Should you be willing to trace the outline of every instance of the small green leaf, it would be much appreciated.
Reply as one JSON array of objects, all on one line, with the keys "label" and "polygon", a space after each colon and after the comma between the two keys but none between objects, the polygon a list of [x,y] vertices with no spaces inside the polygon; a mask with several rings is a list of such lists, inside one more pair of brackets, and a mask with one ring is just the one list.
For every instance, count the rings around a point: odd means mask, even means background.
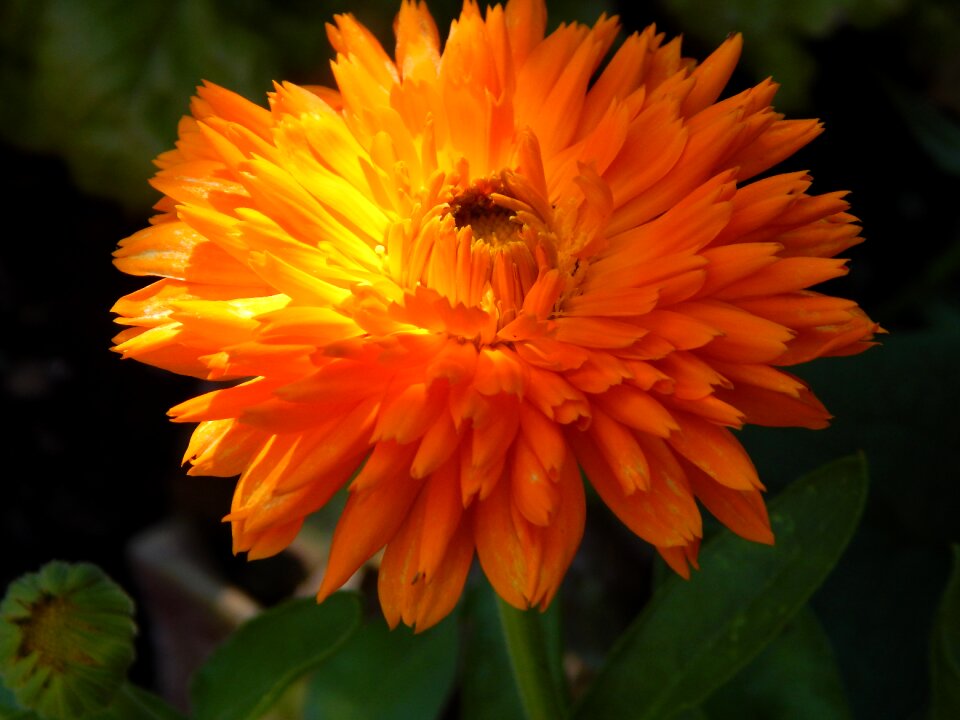
[{"label": "small green leaf", "polygon": [[953,550],[953,570],[942,597],[931,639],[931,720],[954,720],[960,716],[960,545],[954,545]]},{"label": "small green leaf", "polygon": [[318,605],[312,598],[296,599],[266,611],[243,625],[217,649],[195,677],[191,693],[196,720],[252,720],[269,708],[288,686],[327,659],[353,634],[360,622],[360,602],[357,596],[347,593],[337,593]]},{"label": "small green leaf", "polygon": [[[494,592],[487,582],[483,581],[471,591],[464,608],[464,663],[461,684],[461,720],[525,720],[525,713],[512,671]],[[551,674],[559,685],[562,681],[562,667],[559,604],[555,601],[540,617],[546,642]]]},{"label": "small green leaf", "polygon": [[797,481],[770,505],[771,524],[777,539],[774,548],[749,543],[725,531],[704,546],[700,561],[701,569],[689,582],[677,578],[661,587],[641,617],[624,634],[577,709],[576,717],[592,720],[606,718],[660,719],[696,706],[758,654],[772,640],[821,583],[838,560],[856,528],[866,496],[866,468],[861,457],[839,460]]},{"label": "small green leaf", "polygon": [[391,631],[381,618],[376,618],[359,629],[309,682],[304,718],[349,718],[353,720],[426,720],[439,716],[451,694],[456,671],[458,644],[456,618],[451,617],[420,635],[403,626]]},{"label": "small green leaf", "polygon": [[771,644],[734,678],[711,696],[706,704],[706,715],[712,720],[734,720],[744,717],[745,709],[749,708],[749,715],[756,720],[848,720],[852,717],[829,639],[812,611],[806,607],[798,613]]}]

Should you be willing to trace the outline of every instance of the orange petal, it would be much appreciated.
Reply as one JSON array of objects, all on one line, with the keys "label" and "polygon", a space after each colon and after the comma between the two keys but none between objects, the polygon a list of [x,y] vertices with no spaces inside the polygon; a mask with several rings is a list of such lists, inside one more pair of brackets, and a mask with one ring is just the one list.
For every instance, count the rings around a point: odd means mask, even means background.
[{"label": "orange petal", "polygon": [[685,302],[674,310],[714,328],[721,334],[706,346],[703,352],[713,358],[728,361],[761,363],[773,361],[786,350],[788,342],[793,339],[794,333],[789,329],[729,305],[715,301]]},{"label": "orange petal", "polygon": [[795,329],[807,327],[842,325],[851,319],[857,304],[853,301],[821,295],[810,291],[803,291],[795,293],[773,295],[768,297],[742,299],[737,301],[737,305],[747,311],[776,323]]},{"label": "orange petal", "polygon": [[425,516],[428,520],[422,529],[417,570],[429,580],[436,577],[450,541],[460,524],[464,511],[462,503],[459,482],[459,462],[453,458],[432,474],[423,487],[421,494]]},{"label": "orange petal", "polygon": [[395,467],[392,476],[383,478],[376,484],[368,489],[351,492],[334,532],[328,564],[318,594],[318,599],[322,601],[350,578],[357,569],[392,539],[403,522],[422,485],[422,481],[411,477],[408,467]]},{"label": "orange petal", "polygon": [[462,592],[473,558],[474,543],[471,525],[466,517],[458,525],[455,534],[450,538],[441,562],[432,577],[424,576],[417,568],[417,555],[423,530],[426,525],[427,512],[422,502],[409,513],[402,527],[387,546],[380,565],[378,577],[378,592],[383,612],[391,629],[401,622],[415,627],[416,632],[421,632],[436,624],[453,610]]},{"label": "orange petal", "polygon": [[699,513],[682,471],[668,448],[655,438],[639,437],[650,463],[650,489],[626,494],[593,440],[584,433],[571,431],[566,436],[590,483],[613,513],[631,530],[646,541],[659,546],[683,545],[700,536],[702,531]]},{"label": "orange petal", "polygon": [[273,524],[255,539],[247,552],[247,560],[255,560],[270,557],[286,549],[295,538],[303,524],[303,518],[299,518],[291,522]]},{"label": "orange petal", "polygon": [[373,441],[395,440],[402,444],[409,443],[420,438],[445,410],[447,396],[444,388],[437,384],[428,387],[423,383],[414,383],[401,388],[396,388],[384,398],[371,439]]},{"label": "orange petal", "polygon": [[239,475],[265,440],[263,432],[236,422],[233,418],[211,421],[205,421],[198,424],[193,432],[182,462],[190,462],[192,466],[187,474],[194,474],[227,477]]},{"label": "orange petal", "polygon": [[690,543],[680,546],[656,546],[657,550],[666,563],[678,574],[685,579],[690,579],[690,566],[699,569],[697,558],[701,540],[695,537]]},{"label": "orange petal", "polygon": [[784,394],[748,384],[739,384],[733,390],[719,390],[716,396],[743,412],[748,423],[772,427],[803,427],[811,429],[822,429],[828,426],[831,416],[821,402],[806,388],[800,389],[796,395]]},{"label": "orange petal", "polygon": [[547,16],[547,10],[544,0],[508,0],[505,7],[506,25],[510,40],[510,48],[515,62],[518,66],[523,63],[533,48],[544,39]]},{"label": "orange petal", "polygon": [[662,437],[666,437],[679,427],[662,404],[649,393],[626,384],[610,388],[607,392],[597,396],[595,402],[601,406],[612,418],[626,426],[638,431]]},{"label": "orange petal", "polygon": [[441,412],[424,434],[417,448],[416,454],[411,463],[410,469],[412,477],[425,477],[438,468],[458,449],[458,432],[449,412]]},{"label": "orange petal", "polygon": [[619,483],[622,492],[629,495],[639,491],[648,491],[650,486],[650,470],[648,461],[639,443],[635,432],[595,407],[593,413],[593,420],[587,432],[601,453],[606,463]]},{"label": "orange petal", "polygon": [[611,353],[600,351],[589,351],[587,359],[580,367],[565,372],[564,377],[577,388],[589,393],[603,393],[613,386],[632,376],[632,372],[625,362]]},{"label": "orange petal", "polygon": [[732,165],[740,166],[739,179],[750,178],[779,163],[810,142],[822,132],[823,126],[816,120],[779,120],[728,162]]},{"label": "orange petal", "polygon": [[527,521],[512,504],[509,482],[499,482],[492,493],[476,506],[475,530],[478,558],[488,579],[502,598],[517,608],[526,609],[535,605],[545,608],[556,592],[582,537],[585,513],[585,499],[581,478],[571,455],[564,464],[558,484],[560,497],[555,518],[547,527],[538,527]]},{"label": "orange petal", "polygon": [[803,257],[783,258],[748,277],[729,285],[717,294],[719,298],[727,300],[753,296],[785,293],[802,289],[847,274],[846,261],[842,259]]},{"label": "orange petal", "polygon": [[746,452],[730,431],[711,422],[683,412],[677,412],[673,414],[680,427],[679,431],[671,434],[667,441],[676,452],[721,484],[737,490],[763,489],[754,467]]},{"label": "orange petal", "polygon": [[548,526],[556,512],[559,501],[559,495],[555,481],[551,479],[534,451],[523,435],[519,435],[513,444],[510,477],[513,502],[524,518],[535,525]]},{"label": "orange petal", "polygon": [[394,24],[394,32],[397,38],[396,49],[396,61],[401,77],[404,81],[412,80],[424,82],[436,79],[440,61],[440,39],[436,25],[425,4],[414,2],[403,2]]},{"label": "orange petal", "polygon": [[253,286],[258,284],[257,276],[215,244],[181,222],[153,224],[121,241],[118,250],[114,252],[115,264],[122,272],[134,275],[155,275],[215,284],[243,286]]},{"label": "orange petal", "polygon": [[528,403],[521,403],[519,410],[520,430],[527,443],[536,455],[540,463],[552,480],[556,480],[568,451],[561,431],[558,426],[537,409]]},{"label": "orange petal", "polygon": [[365,461],[362,468],[351,483],[350,487],[353,492],[367,490],[374,487],[382,481],[391,479],[395,476],[399,468],[409,468],[411,460],[416,450],[416,446],[409,444],[400,444],[393,440],[375,443],[373,450]]},{"label": "orange petal", "polygon": [[728,487],[717,482],[711,477],[693,467],[687,466],[687,477],[696,496],[715,517],[734,532],[749,540],[766,544],[773,544],[774,539],[770,526],[766,508],[760,493],[757,489],[738,490]]},{"label": "orange petal", "polygon": [[715,102],[730,78],[739,59],[742,48],[742,36],[738,33],[732,35],[701,63],[696,67],[691,76],[695,81],[693,88],[684,101],[682,107],[682,113],[687,116],[691,116]]},{"label": "orange petal", "polygon": [[672,394],[677,397],[689,400],[702,398],[712,393],[717,386],[730,387],[731,383],[719,373],[712,363],[708,363],[702,360],[693,353],[680,351],[670,354],[657,362],[657,367],[673,381],[672,388]]}]

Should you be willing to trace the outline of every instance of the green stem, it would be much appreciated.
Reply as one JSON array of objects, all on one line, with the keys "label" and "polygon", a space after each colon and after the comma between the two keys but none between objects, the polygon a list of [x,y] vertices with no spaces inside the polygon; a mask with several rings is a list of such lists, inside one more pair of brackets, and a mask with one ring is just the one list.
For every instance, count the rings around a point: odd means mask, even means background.
[{"label": "green stem", "polygon": [[498,596],[497,600],[500,619],[515,680],[527,720],[558,720],[566,716],[565,707],[558,685],[551,673],[540,614],[532,610],[521,611],[511,606]]}]

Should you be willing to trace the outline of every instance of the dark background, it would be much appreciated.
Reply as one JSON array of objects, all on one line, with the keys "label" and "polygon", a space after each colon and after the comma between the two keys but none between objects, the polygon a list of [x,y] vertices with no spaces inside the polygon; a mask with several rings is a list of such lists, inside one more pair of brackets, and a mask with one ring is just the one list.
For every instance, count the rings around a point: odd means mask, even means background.
[{"label": "dark background", "polygon": [[[0,447],[4,463],[0,526],[3,584],[53,558],[95,561],[138,598],[126,551],[133,536],[176,512],[200,519],[211,557],[228,574],[255,576],[263,572],[229,559],[228,531],[217,522],[228,506],[232,481],[186,477],[178,464],[190,429],[167,423],[165,410],[198,391],[195,381],[123,361],[109,350],[114,327],[109,310],[117,298],[145,284],[113,269],[109,257],[117,242],[146,224],[155,195],[146,183],[151,158],[174,141],[176,122],[198,80],[207,77],[260,100],[272,79],[329,83],[329,48],[321,26],[340,5],[291,1],[270,6],[253,3],[119,3],[11,2],[0,5],[0,195],[4,217],[0,263],[0,393],[4,418]],[[685,55],[702,58],[731,30],[744,30],[747,52],[730,89],[736,92],[770,74],[785,84],[782,108],[792,116],[819,116],[827,132],[782,167],[812,170],[815,193],[847,188],[868,242],[849,251],[851,274],[830,286],[833,293],[854,298],[891,333],[882,346],[859,358],[821,361],[804,373],[839,420],[825,432],[750,430],[744,438],[771,490],[824,461],[864,449],[874,486],[864,523],[846,558],[813,604],[833,640],[857,718],[919,717],[926,693],[926,639],[949,566],[949,544],[959,542],[957,480],[960,323],[960,3],[931,1],[728,4],[664,1],[623,5],[550,4],[551,24],[576,16],[590,22],[603,10],[619,12],[628,31],[654,21],[671,34],[685,32]],[[395,7],[373,3],[350,10],[387,40]],[[134,672],[140,682],[151,684],[150,652],[143,651]],[[436,6],[442,34],[454,10],[449,1]],[[267,580],[258,591],[267,601],[281,592]]]}]

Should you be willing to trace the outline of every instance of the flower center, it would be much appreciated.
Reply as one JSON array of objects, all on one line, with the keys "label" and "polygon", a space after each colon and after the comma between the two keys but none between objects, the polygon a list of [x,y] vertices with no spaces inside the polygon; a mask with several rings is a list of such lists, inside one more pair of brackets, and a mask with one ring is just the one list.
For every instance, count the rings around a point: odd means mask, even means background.
[{"label": "flower center", "polygon": [[515,213],[510,209],[497,204],[489,192],[476,188],[471,188],[451,203],[451,210],[456,227],[460,230],[470,225],[475,240],[496,247],[501,247],[513,242],[520,240],[521,225]]},{"label": "flower center", "polygon": [[20,623],[22,630],[22,642],[18,650],[20,657],[27,657],[36,653],[40,664],[56,672],[62,672],[77,650],[71,647],[64,633],[64,626],[75,609],[65,598],[44,594],[31,608],[30,617],[23,619]]}]

